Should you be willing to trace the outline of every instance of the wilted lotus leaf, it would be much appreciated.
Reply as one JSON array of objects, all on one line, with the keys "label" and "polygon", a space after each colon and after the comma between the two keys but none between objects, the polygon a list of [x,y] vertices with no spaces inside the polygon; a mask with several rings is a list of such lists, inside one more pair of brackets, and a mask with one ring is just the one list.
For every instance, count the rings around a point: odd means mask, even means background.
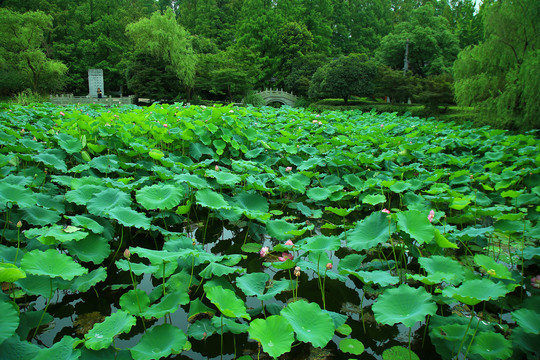
[{"label": "wilted lotus leaf", "polygon": [[294,332],[292,327],[286,319],[279,315],[273,315],[263,319],[256,319],[251,322],[248,332],[250,338],[261,343],[264,351],[268,353],[272,357],[276,358],[285,353],[291,350],[291,346],[294,341]]},{"label": "wilted lotus leaf", "polygon": [[124,311],[120,310],[105,318],[103,322],[95,324],[93,328],[85,335],[85,346],[90,349],[97,350],[108,348],[112,343],[114,337],[120,334],[129,332],[136,322],[136,318]]},{"label": "wilted lotus leaf", "polygon": [[379,297],[372,307],[375,316],[375,320],[380,323],[387,325],[393,325],[397,323],[402,323],[407,327],[411,327],[419,321],[423,321],[427,315],[434,315],[437,309],[436,303],[432,300],[432,296],[423,288],[416,289],[405,284],[401,284],[398,288],[393,288],[385,290]]},{"label": "wilted lotus leaf", "polygon": [[309,303],[303,299],[289,304],[281,311],[281,315],[289,321],[295,332],[298,340],[305,342],[310,342],[315,347],[325,347],[334,335],[334,323],[329,314],[324,312],[317,303]]},{"label": "wilted lotus leaf", "polygon": [[218,308],[223,315],[230,317],[241,317],[249,320],[251,319],[249,315],[246,311],[246,307],[243,301],[237,297],[233,291],[218,286],[216,287],[205,287],[206,293],[207,298]]},{"label": "wilted lotus leaf", "polygon": [[0,344],[13,335],[14,335],[19,325],[19,314],[16,308],[14,303],[4,301],[0,301],[0,312],[2,315],[2,326],[0,326]]},{"label": "wilted lotus leaf", "polygon": [[184,196],[184,188],[181,186],[177,186],[169,184],[157,184],[144,187],[136,192],[136,200],[146,209],[152,210],[156,209],[165,210],[169,210],[178,205]]},{"label": "wilted lotus leaf", "polygon": [[36,275],[43,275],[51,277],[60,277],[66,280],[70,280],[77,276],[85,274],[89,271],[73,260],[73,259],[67,255],[60,253],[55,249],[51,249],[44,251],[38,250],[34,250],[25,254],[22,259],[21,263],[21,267],[25,272]]}]

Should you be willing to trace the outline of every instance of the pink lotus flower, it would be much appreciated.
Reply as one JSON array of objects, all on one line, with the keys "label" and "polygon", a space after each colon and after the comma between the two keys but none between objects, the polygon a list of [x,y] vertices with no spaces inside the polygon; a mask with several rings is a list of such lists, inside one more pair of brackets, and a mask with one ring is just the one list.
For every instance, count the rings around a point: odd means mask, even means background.
[{"label": "pink lotus flower", "polygon": [[384,126],[384,124],[381,124],[380,127],[383,128]]},{"label": "pink lotus flower", "polygon": [[215,171],[219,171],[220,169],[218,165],[216,163],[215,167]]},{"label": "pink lotus flower", "polygon": [[294,244],[291,240],[287,240],[285,243],[286,246],[294,246]]},{"label": "pink lotus flower", "polygon": [[432,222],[435,215],[434,210],[431,210],[428,216],[428,220],[431,222]]},{"label": "pink lotus flower", "polygon": [[390,214],[391,213],[390,210],[389,210],[385,208],[385,209],[382,210],[383,214],[384,213]]},{"label": "pink lotus flower", "polygon": [[286,261],[288,259],[293,260],[293,255],[289,253],[284,252],[283,254],[282,252],[282,256],[278,257],[278,260],[282,262]]},{"label": "pink lotus flower", "polygon": [[316,120],[311,121],[315,124],[319,121]]},{"label": "pink lotus flower", "polygon": [[286,167],[285,171],[288,172],[290,172],[292,169],[293,168],[289,166],[287,167]]},{"label": "pink lotus flower", "polygon": [[263,247],[260,251],[260,255],[261,257],[265,257],[268,253],[269,252],[269,248],[267,247]]},{"label": "pink lotus flower", "polygon": [[66,115],[62,112],[60,112],[61,117],[62,116],[64,116]]},{"label": "pink lotus flower", "polygon": [[168,126],[168,124],[163,124],[163,127],[167,128]]}]

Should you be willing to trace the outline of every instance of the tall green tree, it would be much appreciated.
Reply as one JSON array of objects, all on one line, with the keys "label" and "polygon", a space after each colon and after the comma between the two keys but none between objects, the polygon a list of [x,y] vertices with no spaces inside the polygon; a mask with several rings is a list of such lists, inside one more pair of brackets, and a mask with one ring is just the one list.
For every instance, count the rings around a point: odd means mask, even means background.
[{"label": "tall green tree", "polygon": [[[46,33],[52,29],[52,17],[38,11],[34,12],[19,13],[4,8],[0,8],[0,53],[0,75],[6,79],[23,79],[31,88],[35,92],[41,91],[45,92],[57,90],[62,87],[62,79],[67,71],[66,65],[47,56],[47,50],[45,41]],[[17,88],[18,84],[3,84],[13,91],[22,90]]]},{"label": "tall green tree", "polygon": [[533,0],[507,0],[488,3],[482,7],[483,14],[485,39],[479,45],[468,48],[461,52],[453,67],[455,82],[455,94],[458,104],[464,106],[477,106],[486,122],[517,129],[540,128],[540,57],[540,2]]},{"label": "tall green tree", "polygon": [[409,70],[422,77],[450,72],[453,63],[460,49],[458,37],[452,32],[447,19],[441,16],[436,16],[434,7],[428,4],[412,11],[409,20],[397,24],[392,32],[382,39],[381,44],[376,53],[379,60],[384,64],[396,69],[403,69],[406,45],[408,41],[408,56]]},{"label": "tall green tree", "polygon": [[318,69],[313,76],[309,92],[310,97],[314,98],[333,97],[342,98],[347,105],[350,96],[371,96],[374,92],[374,87],[377,70],[375,63],[362,54],[352,54],[347,56],[342,56],[336,59],[324,66]]},{"label": "tall green tree", "polygon": [[143,53],[148,54],[162,60],[167,64],[168,68],[174,72],[180,82],[189,88],[194,84],[194,80],[196,61],[196,57],[193,50],[189,33],[181,26],[177,23],[175,15],[171,8],[167,8],[164,14],[156,11],[149,19],[145,18],[127,26],[127,34],[134,44],[134,53]]}]

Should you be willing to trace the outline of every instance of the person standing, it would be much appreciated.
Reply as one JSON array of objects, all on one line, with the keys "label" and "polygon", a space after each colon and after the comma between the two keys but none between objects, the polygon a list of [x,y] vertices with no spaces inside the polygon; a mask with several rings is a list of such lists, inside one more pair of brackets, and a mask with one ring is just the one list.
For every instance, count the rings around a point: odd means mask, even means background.
[{"label": "person standing", "polygon": [[100,88],[98,88],[97,91],[97,96],[98,98],[102,98],[102,92]]}]

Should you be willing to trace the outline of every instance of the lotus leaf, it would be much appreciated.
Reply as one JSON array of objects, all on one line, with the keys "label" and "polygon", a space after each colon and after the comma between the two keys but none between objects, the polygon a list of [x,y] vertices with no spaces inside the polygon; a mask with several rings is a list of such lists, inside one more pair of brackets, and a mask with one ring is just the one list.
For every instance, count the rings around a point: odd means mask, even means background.
[{"label": "lotus leaf", "polygon": [[63,149],[69,154],[72,154],[80,152],[83,148],[81,141],[69,135],[64,133],[61,133],[56,136],[58,139],[58,145]]},{"label": "lotus leaf", "polygon": [[284,241],[290,239],[294,237],[290,232],[298,229],[298,225],[290,223],[285,220],[279,219],[281,220],[269,220],[266,224],[266,228],[270,236],[274,237],[280,241]]},{"label": "lotus leaf", "polygon": [[26,222],[32,225],[38,225],[43,226],[52,224],[58,222],[61,218],[59,212],[57,211],[44,208],[42,207],[35,206],[31,207],[25,208],[21,210],[23,214],[22,217]]},{"label": "lotus leaf", "polygon": [[45,348],[40,350],[36,357],[33,358],[33,360],[66,359],[67,360],[76,359],[80,358],[81,350],[75,348],[82,340],[69,336],[64,336],[60,341],[56,342],[49,348]]},{"label": "lotus leaf", "polygon": [[183,187],[166,184],[157,184],[144,187],[136,192],[136,200],[146,209],[155,210],[153,209],[168,210],[178,206],[184,195]]},{"label": "lotus leaf", "polygon": [[99,264],[110,255],[111,249],[108,240],[102,236],[94,234],[90,234],[80,241],[72,241],[64,243],[64,246],[68,249],[69,253],[75,256],[80,260],[86,262],[92,262],[95,264]]},{"label": "lotus leaf", "polygon": [[384,360],[400,360],[404,359],[415,360],[420,360],[418,356],[413,352],[401,346],[394,346],[390,348],[385,350],[382,355],[383,359]]},{"label": "lotus leaf", "polygon": [[[189,296],[187,291],[177,290],[177,291],[169,293],[164,296],[163,297],[160,302],[151,306],[146,310],[141,313],[146,319],[157,318],[161,318],[167,314],[176,312],[181,305],[185,305],[189,303]],[[141,311],[143,304],[141,301]]]},{"label": "lotus leaf", "polygon": [[97,350],[108,348],[112,343],[114,337],[120,334],[129,332],[136,322],[136,318],[124,311],[120,310],[105,318],[103,322],[95,324],[91,330],[85,335],[85,346],[90,349]]},{"label": "lotus leaf", "polygon": [[206,266],[199,274],[202,278],[209,279],[215,276],[219,277],[221,276],[230,274],[235,273],[240,273],[245,272],[245,268],[233,267],[228,266],[218,263],[212,262]]},{"label": "lotus leaf", "polygon": [[306,191],[306,196],[307,194],[308,198],[314,201],[322,201],[328,199],[332,193],[328,188],[327,188],[313,187],[315,188],[311,188]]},{"label": "lotus leaf", "polygon": [[475,254],[474,259],[475,263],[482,267],[490,276],[499,279],[513,280],[512,275],[506,266],[502,264],[497,263],[493,258],[482,254]]},{"label": "lotus leaf", "polygon": [[92,271],[87,274],[82,275],[76,278],[73,282],[72,288],[82,293],[88,291],[91,287],[96,285],[96,284],[105,280],[107,276],[107,272],[104,267],[100,267]]},{"label": "lotus leaf", "polygon": [[194,322],[188,327],[187,336],[199,340],[203,340],[215,333],[217,329],[213,326],[211,320],[206,318],[202,318]]},{"label": "lotus leaf", "polygon": [[207,170],[206,173],[208,175],[215,178],[218,184],[223,185],[231,186],[231,187],[238,183],[242,181],[242,177],[239,176],[233,173],[227,171],[223,171]]},{"label": "lotus leaf", "polygon": [[401,284],[398,288],[393,288],[385,290],[379,297],[372,307],[375,316],[375,320],[380,323],[387,325],[393,325],[397,323],[402,323],[407,327],[411,327],[419,321],[423,321],[427,315],[431,315],[435,314],[437,307],[430,294],[423,288],[413,288],[405,284]]},{"label": "lotus leaf", "polygon": [[271,276],[266,273],[257,272],[259,273],[255,273],[245,274],[237,278],[236,283],[239,288],[243,291],[245,295],[250,296],[258,296],[263,295],[266,288],[266,285]]},{"label": "lotus leaf", "polygon": [[119,208],[125,208],[130,206],[131,202],[130,195],[118,189],[109,188],[93,195],[93,197],[88,201],[87,206],[88,211],[92,214],[99,216],[104,216],[111,210]]},{"label": "lotus leaf", "polygon": [[407,211],[398,213],[398,228],[404,231],[420,244],[429,243],[433,240],[434,236],[434,228],[428,220],[427,215],[423,215],[420,211],[414,210]]},{"label": "lotus leaf", "polygon": [[78,215],[74,216],[67,216],[66,218],[71,220],[73,226],[81,227],[89,230],[96,234],[100,234],[104,232],[104,227],[98,223],[98,222],[91,218],[87,216],[83,215]]},{"label": "lotus leaf", "polygon": [[[141,263],[131,263],[131,270],[134,274],[138,276],[142,275],[146,273],[154,274],[155,272],[156,274],[159,269],[159,267],[155,265],[148,265]],[[127,260],[123,259],[118,259],[115,263],[118,269],[125,271],[129,271],[130,269],[129,265]]]},{"label": "lotus leaf", "polygon": [[471,353],[480,355],[483,359],[490,360],[499,360],[511,358],[513,352],[512,349],[512,343],[499,333],[491,332],[481,332],[475,337],[474,342],[470,350]]},{"label": "lotus leaf", "polygon": [[250,316],[246,313],[246,308],[243,301],[238,298],[234,292],[234,291],[217,286],[218,287],[205,287],[206,293],[207,298],[215,305],[216,305],[222,314],[229,317],[241,317],[250,320]]},{"label": "lotus leaf", "polygon": [[208,188],[204,188],[197,191],[196,196],[197,204],[202,205],[200,206],[206,207],[217,210],[218,209],[230,209],[231,207],[228,202],[224,199],[223,195],[215,192]]},{"label": "lotus leaf", "polygon": [[12,360],[29,359],[33,359],[39,352],[41,348],[38,346],[27,341],[24,341],[19,338],[19,336],[14,335],[4,341],[0,345],[0,351],[3,360]]},{"label": "lotus leaf", "polygon": [[294,341],[294,334],[292,326],[289,323],[284,317],[277,315],[273,315],[263,319],[256,319],[251,322],[248,332],[250,338],[261,343],[264,351],[268,353],[271,357],[276,358],[285,353],[291,350],[291,346]]},{"label": "lotus leaf", "polygon": [[181,183],[186,183],[190,186],[194,188],[199,189],[210,188],[210,185],[203,179],[196,175],[188,174],[183,174],[174,177],[174,180]]},{"label": "lotus leaf", "polygon": [[11,283],[23,278],[27,277],[26,276],[25,272],[15,265],[14,264],[6,263],[0,263],[0,283],[5,282],[7,282]]},{"label": "lotus leaf", "polygon": [[212,309],[203,304],[201,300],[197,298],[196,300],[191,301],[189,311],[188,318],[188,322],[193,323],[196,319],[196,318],[200,316],[213,317],[216,311]]},{"label": "lotus leaf", "polygon": [[183,331],[170,324],[163,324],[154,327],[144,334],[138,344],[131,348],[130,351],[134,360],[153,360],[167,357],[172,354],[179,354],[183,349],[187,341],[187,336]]},{"label": "lotus leaf", "polygon": [[42,163],[48,167],[55,169],[61,170],[63,173],[67,172],[67,167],[65,161],[64,163],[65,153],[58,149],[47,149],[42,152],[38,154],[33,156],[34,160]]},{"label": "lotus leaf", "polygon": [[461,286],[457,288],[453,287],[448,287],[443,290],[443,295],[457,299],[459,301],[468,305],[475,305],[482,301],[493,299],[503,296],[509,291],[503,283],[496,283],[488,279],[481,279],[467,280],[463,282]]},{"label": "lotus leaf", "polygon": [[349,274],[355,276],[365,284],[376,284],[382,287],[384,287],[397,284],[399,281],[399,277],[391,275],[388,271],[377,270],[367,271],[352,271],[347,269],[343,269],[340,273],[345,274]]},{"label": "lotus leaf", "polygon": [[339,344],[339,348],[341,351],[355,355],[359,355],[364,352],[364,345],[359,340],[346,338],[348,339],[342,339]]},{"label": "lotus leaf", "polygon": [[352,249],[358,251],[367,250],[379,244],[388,241],[390,234],[394,232],[395,228],[395,223],[390,223],[383,212],[374,212],[363,220],[357,223],[354,229],[346,232],[347,245]]},{"label": "lotus leaf", "polygon": [[531,309],[524,308],[517,310],[512,313],[512,317],[525,332],[533,334],[540,334],[540,314],[536,311]]},{"label": "lotus leaf", "polygon": [[34,250],[25,254],[22,259],[21,263],[21,267],[25,272],[36,275],[43,275],[51,277],[60,277],[66,280],[70,280],[77,276],[85,274],[89,271],[77,263],[73,261],[73,259],[67,255],[60,253],[55,249],[50,249],[45,251],[38,250]]},{"label": "lotus leaf", "polygon": [[36,328],[39,324],[43,325],[51,323],[54,319],[51,315],[47,313],[42,310],[38,311],[31,311],[21,312],[19,315],[20,323],[17,329],[17,335],[22,339],[27,339],[29,334],[31,330]]},{"label": "lotus leaf", "polygon": [[325,347],[334,335],[334,324],[332,318],[320,308],[318,304],[314,303],[309,303],[304,300],[300,300],[289,304],[281,311],[281,315],[289,321],[295,332],[298,340],[305,342],[310,342],[315,347]]},{"label": "lotus leaf", "polygon": [[211,318],[211,323],[216,329],[216,333],[220,335],[222,334],[222,327],[224,333],[230,332],[234,334],[240,334],[245,332],[248,330],[249,326],[245,324],[238,323],[233,319],[222,316],[220,317],[215,316]]},{"label": "lotus leaf", "polygon": [[36,205],[37,201],[37,197],[35,193],[30,189],[17,185],[12,185],[6,182],[0,182],[0,205],[5,208],[8,203],[14,203],[23,208],[32,207]]},{"label": "lotus leaf", "polygon": [[364,197],[362,200],[363,203],[366,203],[371,205],[375,205],[380,204],[386,202],[386,198],[384,195],[380,194],[369,194],[365,196]]},{"label": "lotus leaf", "polygon": [[18,310],[14,303],[4,301],[0,301],[0,312],[2,315],[2,319],[0,329],[0,344],[10,337],[15,334],[20,322]]}]

